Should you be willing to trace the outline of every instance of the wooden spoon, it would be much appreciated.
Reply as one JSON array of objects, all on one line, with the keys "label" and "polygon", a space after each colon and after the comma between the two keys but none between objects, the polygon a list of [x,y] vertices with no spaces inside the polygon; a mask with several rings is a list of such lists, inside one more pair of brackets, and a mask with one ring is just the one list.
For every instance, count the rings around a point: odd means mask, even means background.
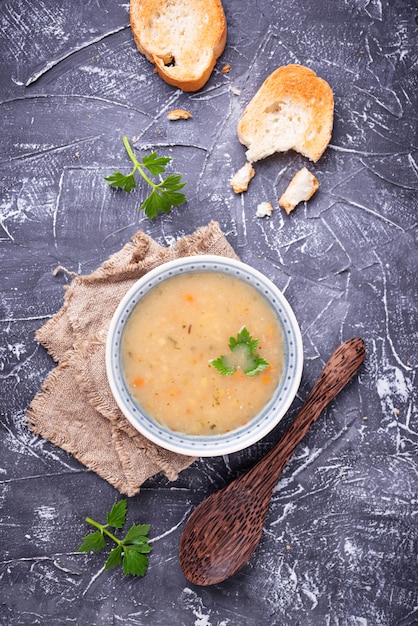
[{"label": "wooden spoon", "polygon": [[365,344],[361,338],[353,338],[340,345],[331,356],[303,406],[281,440],[255,465],[224,488],[212,494],[195,508],[186,523],[180,541],[180,565],[187,579],[197,585],[211,585],[221,582],[235,573],[248,561],[258,545],[262,532],[265,518],[274,488],[287,461],[310,427],[326,406],[330,403],[357,371],[365,356]]}]

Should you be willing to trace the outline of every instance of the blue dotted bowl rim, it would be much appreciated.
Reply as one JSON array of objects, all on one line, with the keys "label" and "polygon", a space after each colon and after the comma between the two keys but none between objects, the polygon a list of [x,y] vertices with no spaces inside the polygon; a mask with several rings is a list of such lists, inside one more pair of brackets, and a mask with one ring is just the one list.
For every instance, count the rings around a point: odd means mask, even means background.
[{"label": "blue dotted bowl rim", "polygon": [[[273,282],[257,270],[240,261],[215,255],[199,255],[169,261],[151,270],[137,281],[128,291],[119,304],[112,318],[108,332],[106,346],[106,371],[112,393],[121,411],[133,426],[148,439],[166,449],[189,456],[217,456],[239,451],[252,445],[269,433],[281,420],[290,406],[299,388],[303,366],[303,347],[300,329],[293,311],[286,298]],[[283,333],[285,357],[283,374],[273,395],[264,408],[246,425],[224,434],[205,436],[191,436],[169,430],[148,416],[133,398],[124,379],[121,358],[121,340],[125,325],[134,307],[147,293],[162,282],[173,277],[190,272],[211,272],[223,273],[238,278],[251,285],[268,301],[275,311]]]}]

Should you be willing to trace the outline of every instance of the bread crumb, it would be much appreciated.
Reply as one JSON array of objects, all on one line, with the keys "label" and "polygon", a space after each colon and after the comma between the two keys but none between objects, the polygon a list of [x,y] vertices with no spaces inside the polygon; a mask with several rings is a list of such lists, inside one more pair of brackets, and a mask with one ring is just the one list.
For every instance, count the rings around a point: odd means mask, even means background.
[{"label": "bread crumb", "polygon": [[192,114],[189,112],[183,109],[175,109],[168,112],[167,117],[169,120],[173,121],[181,119],[188,119],[192,118]]},{"label": "bread crumb", "polygon": [[317,190],[319,187],[318,179],[305,167],[296,173],[290,182],[287,188],[280,198],[278,204],[284,208],[288,215],[300,202],[309,200]]},{"label": "bread crumb", "polygon": [[247,162],[246,164],[237,171],[231,180],[230,183],[235,193],[241,193],[247,190],[250,181],[253,177],[255,175],[255,171],[251,163]]},{"label": "bread crumb", "polygon": [[226,63],[224,67],[222,68],[221,72],[222,74],[226,74],[230,72],[231,67],[230,63]]},{"label": "bread crumb", "polygon": [[262,218],[271,216],[273,211],[273,207],[271,203],[266,201],[259,204],[258,204],[256,212],[256,217]]}]

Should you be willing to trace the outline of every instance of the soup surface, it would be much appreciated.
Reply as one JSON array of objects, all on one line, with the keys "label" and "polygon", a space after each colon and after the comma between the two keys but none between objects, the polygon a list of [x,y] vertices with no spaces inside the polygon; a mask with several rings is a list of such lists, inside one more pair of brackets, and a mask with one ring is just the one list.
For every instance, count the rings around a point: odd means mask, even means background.
[{"label": "soup surface", "polygon": [[[136,306],[129,317],[122,338],[122,360],[125,379],[130,390],[137,402],[148,415],[166,427],[190,435],[206,435],[222,433],[236,428],[246,423],[257,414],[271,397],[281,377],[284,359],[282,331],[274,311],[267,300],[252,286],[233,276],[213,271],[189,273],[171,278],[153,288]],[[228,376],[220,374],[210,362],[218,357],[230,355],[229,340],[231,336],[236,337],[244,325],[254,339],[260,340],[255,351],[268,362],[269,367],[255,376],[248,376],[237,362],[235,372]]]}]

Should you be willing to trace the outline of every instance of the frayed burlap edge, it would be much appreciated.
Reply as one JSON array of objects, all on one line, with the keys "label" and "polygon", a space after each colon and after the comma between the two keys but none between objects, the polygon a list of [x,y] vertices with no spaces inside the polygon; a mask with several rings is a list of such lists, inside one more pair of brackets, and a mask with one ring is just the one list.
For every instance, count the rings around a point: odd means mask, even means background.
[{"label": "frayed burlap edge", "polygon": [[[185,236],[169,248],[162,247],[147,235],[140,231],[118,252],[109,257],[101,266],[89,275],[75,276],[65,290],[64,302],[60,311],[36,332],[36,338],[59,364],[47,378],[28,410],[28,425],[31,430],[72,454],[85,465],[113,485],[122,493],[132,495],[138,492],[141,484],[148,478],[161,471],[171,480],[175,479],[180,471],[191,464],[195,458],[179,455],[158,447],[138,433],[121,414],[105,381],[105,393],[99,393],[83,359],[94,354],[104,363],[104,348],[106,332],[114,309],[131,284],[148,271],[169,260],[184,256],[212,254],[237,258],[233,249],[226,240],[218,224],[212,221],[208,226],[199,228],[195,233]],[[71,404],[67,415],[59,401],[54,407],[56,413],[49,422],[42,419],[64,372],[71,372],[80,392],[76,396],[76,407]],[[87,322],[77,307],[77,299],[86,301],[87,312],[91,314],[95,288],[106,290],[109,286],[113,301],[97,321],[97,314]],[[87,425],[72,415],[78,406],[80,414],[87,416],[100,432],[99,438],[106,451],[104,457],[97,456],[97,437],[93,434],[92,449],[80,449],[80,442],[85,444]],[[100,372],[100,387],[103,382],[104,365]]]}]

